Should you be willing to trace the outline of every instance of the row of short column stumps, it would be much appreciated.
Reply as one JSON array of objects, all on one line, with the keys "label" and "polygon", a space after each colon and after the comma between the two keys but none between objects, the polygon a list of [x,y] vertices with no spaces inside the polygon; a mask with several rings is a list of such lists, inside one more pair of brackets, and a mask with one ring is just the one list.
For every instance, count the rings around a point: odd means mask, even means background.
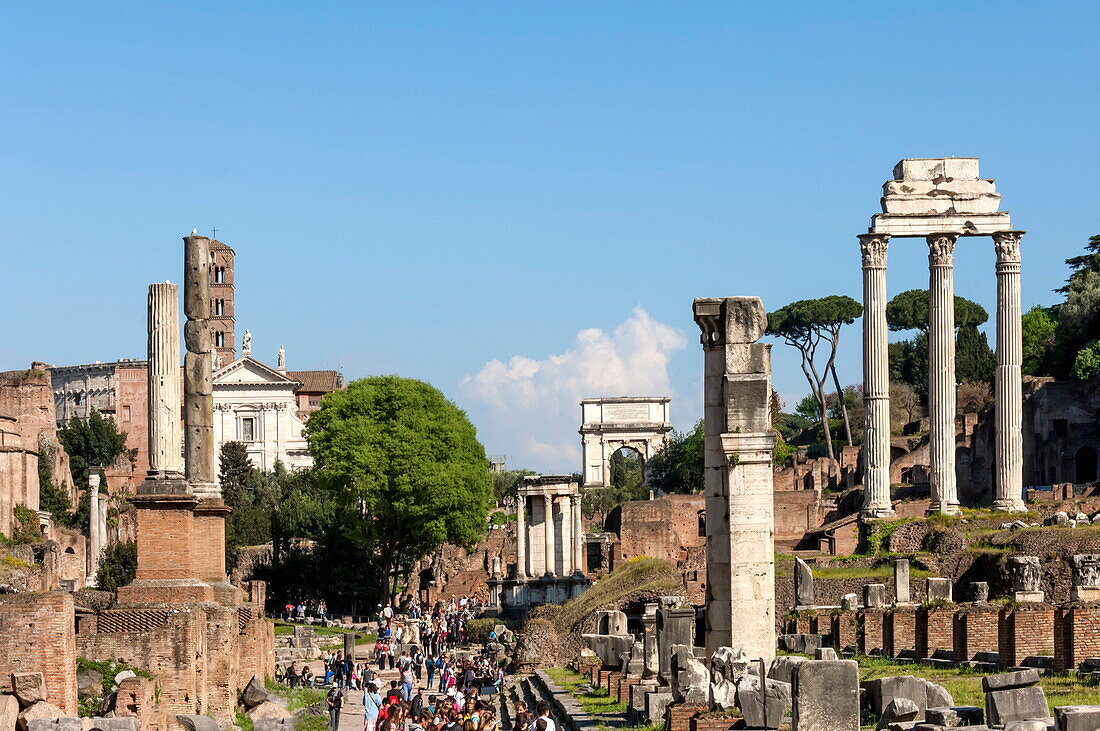
[{"label": "row of short column stumps", "polygon": [[751,658],[739,648],[720,647],[707,658],[705,650],[694,646],[696,610],[681,597],[663,597],[645,607],[639,636],[628,633],[626,614],[612,610],[598,612],[596,633],[583,635],[590,649],[578,661],[578,670],[587,676],[592,686],[603,688],[626,705],[633,720],[664,725],[666,731],[725,731],[730,728],[775,729],[787,724],[796,731],[859,731],[861,720],[870,715],[878,720],[878,729],[928,731],[952,728],[980,730],[1000,727],[1010,731],[1066,730],[1093,731],[1100,728],[1100,706],[1063,706],[1050,709],[1036,668],[1022,668],[983,677],[984,707],[956,705],[948,690],[930,681],[909,675],[886,677],[860,682],[857,661],[840,658],[832,647],[817,647],[812,658],[801,655],[784,655],[769,659]]}]

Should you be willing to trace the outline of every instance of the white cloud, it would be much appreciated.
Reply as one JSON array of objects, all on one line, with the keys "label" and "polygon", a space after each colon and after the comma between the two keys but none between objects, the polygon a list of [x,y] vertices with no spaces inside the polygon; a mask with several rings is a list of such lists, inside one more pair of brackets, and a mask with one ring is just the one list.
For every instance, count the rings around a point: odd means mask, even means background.
[{"label": "white cloud", "polygon": [[508,453],[510,467],[534,469],[543,472],[568,473],[581,470],[579,430],[581,398],[633,395],[675,395],[670,382],[668,365],[673,353],[686,347],[687,339],[680,330],[655,320],[643,309],[636,306],[631,316],[609,334],[598,328],[581,329],[569,350],[538,360],[517,354],[505,362],[495,359],[485,364],[477,374],[465,376],[460,386],[481,433],[481,439],[490,453]]}]

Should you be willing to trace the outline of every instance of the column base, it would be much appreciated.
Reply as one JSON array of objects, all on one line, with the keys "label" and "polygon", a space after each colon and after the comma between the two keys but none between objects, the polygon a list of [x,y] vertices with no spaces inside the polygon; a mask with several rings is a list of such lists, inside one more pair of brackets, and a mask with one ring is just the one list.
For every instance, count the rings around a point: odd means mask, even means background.
[{"label": "column base", "polygon": [[1000,512],[1026,512],[1026,507],[1022,500],[1003,499],[999,499],[993,501],[993,510]]},{"label": "column base", "polygon": [[214,590],[211,585],[195,579],[167,579],[161,580],[139,579],[128,585],[118,588],[118,605],[123,606],[130,606],[150,604],[189,604],[207,602],[213,602],[215,598]]},{"label": "column base", "polygon": [[896,513],[891,505],[890,507],[874,507],[864,508],[860,514],[862,520],[870,520],[886,518],[892,518],[896,517]]},{"label": "column base", "polygon": [[951,515],[959,515],[961,511],[959,504],[943,504],[931,503],[925,513],[926,516],[930,516],[938,514]]}]

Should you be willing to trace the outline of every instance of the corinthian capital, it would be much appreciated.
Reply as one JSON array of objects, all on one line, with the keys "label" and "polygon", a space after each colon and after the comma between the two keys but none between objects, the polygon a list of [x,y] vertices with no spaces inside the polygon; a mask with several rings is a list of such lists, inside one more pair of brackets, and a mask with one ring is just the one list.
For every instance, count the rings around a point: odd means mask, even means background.
[{"label": "corinthian capital", "polygon": [[1025,231],[1004,231],[992,234],[998,263],[1016,263],[1020,262],[1020,242]]},{"label": "corinthian capital", "polygon": [[858,236],[861,251],[862,263],[863,268],[885,268],[887,264],[887,253],[889,236],[880,234],[864,234]]},{"label": "corinthian capital", "polygon": [[953,251],[959,235],[952,233],[939,233],[927,236],[926,238],[929,248],[929,264],[935,266],[953,266]]}]

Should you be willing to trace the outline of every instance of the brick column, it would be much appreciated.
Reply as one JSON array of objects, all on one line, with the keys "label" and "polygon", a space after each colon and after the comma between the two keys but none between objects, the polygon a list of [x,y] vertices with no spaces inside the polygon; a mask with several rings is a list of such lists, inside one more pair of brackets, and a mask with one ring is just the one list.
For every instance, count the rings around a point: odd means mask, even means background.
[{"label": "brick column", "polygon": [[1100,656],[1100,603],[1072,603],[1057,608],[1055,612],[1054,641],[1054,670],[1061,672],[1077,670],[1085,658]]},{"label": "brick column", "polygon": [[954,635],[953,630],[955,609],[942,607],[936,608],[919,607],[916,613],[916,658],[921,659],[931,658],[935,656],[937,651],[946,651],[950,657],[954,657]]},{"label": "brick column", "polygon": [[895,658],[907,655],[912,655],[915,651],[915,632],[916,620],[915,611],[911,608],[895,608],[884,615],[883,642],[884,656]]},{"label": "brick column", "polygon": [[850,648],[854,650],[857,646],[857,614],[852,612],[841,612],[830,617],[830,632],[833,647],[839,652]]},{"label": "brick column", "polygon": [[1019,667],[1025,658],[1036,656],[1049,656],[1054,654],[1054,607],[1047,604],[1035,603],[1001,611],[999,618],[999,662],[1004,667]]},{"label": "brick column", "polygon": [[968,662],[976,659],[978,653],[999,653],[999,608],[993,605],[976,604],[958,609],[954,617],[954,645],[956,662]]},{"label": "brick column", "polygon": [[864,609],[857,613],[858,650],[861,655],[883,655],[883,640],[884,614],[881,610],[873,609]]}]

